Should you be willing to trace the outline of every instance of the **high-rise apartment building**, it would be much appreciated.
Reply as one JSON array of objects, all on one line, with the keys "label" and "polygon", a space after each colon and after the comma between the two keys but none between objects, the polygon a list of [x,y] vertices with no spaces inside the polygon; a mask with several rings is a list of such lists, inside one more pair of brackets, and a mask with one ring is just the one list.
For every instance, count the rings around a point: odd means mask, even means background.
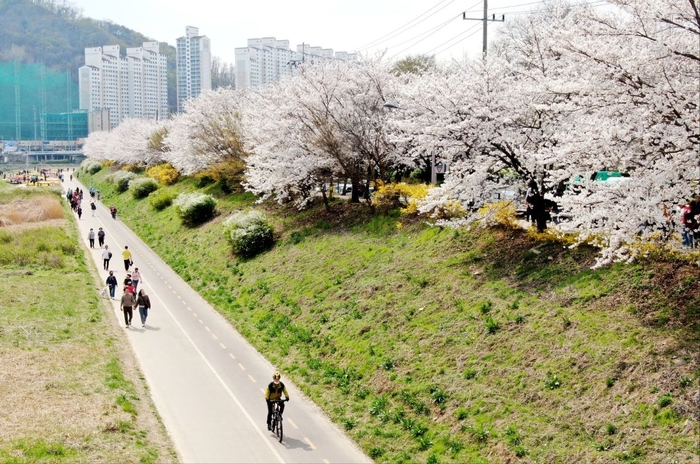
[{"label": "high-rise apartment building", "polygon": [[92,111],[100,111],[109,110],[109,120],[110,128],[114,128],[123,120],[129,118],[165,119],[169,116],[167,90],[167,57],[159,52],[159,42],[144,42],[142,47],[127,48],[125,57],[120,56],[120,45],[110,45],[85,49],[85,65],[79,69],[79,92],[80,108]]},{"label": "high-rise apartment building", "polygon": [[208,37],[199,35],[199,28],[188,26],[186,30],[186,35],[177,39],[177,104],[179,113],[184,111],[184,102],[191,98],[195,98],[204,91],[211,90],[211,43]]},{"label": "high-rise apartment building", "polygon": [[338,52],[334,53],[333,50],[306,44],[297,45],[296,52],[290,49],[289,40],[278,40],[273,37],[247,39],[247,47],[235,48],[236,89],[240,89],[260,86],[278,81],[283,76],[293,73],[299,63],[327,60],[355,61],[357,57],[356,53]]}]

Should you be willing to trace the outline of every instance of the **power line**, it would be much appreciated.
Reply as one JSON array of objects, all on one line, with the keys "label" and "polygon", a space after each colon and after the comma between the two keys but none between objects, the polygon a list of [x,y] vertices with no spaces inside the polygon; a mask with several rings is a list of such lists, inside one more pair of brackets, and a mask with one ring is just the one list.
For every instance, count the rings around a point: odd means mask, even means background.
[{"label": "power line", "polygon": [[[442,47],[446,44],[455,40],[467,33],[478,27],[480,25],[476,24],[457,35],[453,37],[434,48],[425,53],[427,55],[437,49]],[[476,30],[472,32],[472,33],[456,42],[453,44],[451,44],[443,50],[440,51],[433,54],[433,56],[443,52],[444,51],[460,42],[461,42],[472,36],[480,31]]]},{"label": "power line", "polygon": [[[431,31],[428,31],[413,38],[417,38],[430,32],[429,34],[397,53],[393,55],[390,59],[392,59],[415,46],[422,42],[426,39],[445,27],[448,24],[456,18],[452,18],[444,23],[443,23],[436,28]],[[409,41],[414,40],[410,39],[398,45],[401,45]],[[475,5],[481,3],[481,0],[479,0]],[[389,47],[392,48],[394,47]]]},{"label": "power line", "polygon": [[387,49],[396,48],[414,40],[426,34],[430,33],[434,33],[443,28],[448,24],[452,22],[460,17],[460,14],[451,18],[445,22],[440,24],[434,28],[424,32],[405,41],[389,47]]},{"label": "power line", "polygon": [[[441,8],[416,23],[412,25],[411,24],[420,19],[420,18],[439,6],[447,0],[443,0],[412,20],[387,34],[363,46],[356,49],[356,51],[360,51],[382,43],[414,27],[448,6],[456,0],[451,0]],[[406,29],[402,31],[405,27]]]}]

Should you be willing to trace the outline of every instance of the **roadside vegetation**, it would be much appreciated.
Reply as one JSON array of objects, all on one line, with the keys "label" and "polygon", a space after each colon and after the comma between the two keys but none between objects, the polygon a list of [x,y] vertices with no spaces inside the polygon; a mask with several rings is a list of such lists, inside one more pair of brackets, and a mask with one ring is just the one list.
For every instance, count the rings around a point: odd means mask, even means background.
[{"label": "roadside vegetation", "polygon": [[124,336],[113,323],[109,307],[97,297],[96,273],[88,263],[76,236],[76,230],[59,192],[12,187],[3,182],[0,187],[0,299],[3,303],[0,315],[0,462],[11,463],[36,462],[163,462],[177,459],[136,368],[136,362]]},{"label": "roadside vegetation", "polygon": [[[273,204],[255,204],[252,194],[223,195],[218,184],[203,185],[196,179],[186,177],[157,191],[170,197],[196,192],[216,197],[214,218],[197,226],[184,226],[174,205],[157,209],[147,200],[136,200],[129,192],[118,193],[107,168],[92,176],[81,174],[81,180],[101,189],[103,202],[116,205],[122,219],[171,266],[310,397],[377,462],[477,463],[482,462],[551,462],[696,463],[699,457],[700,297],[697,266],[679,258],[650,250],[649,256],[635,264],[617,264],[593,270],[598,250],[584,245],[572,249],[559,240],[510,227],[462,229],[431,227],[391,209],[381,214],[365,205],[331,199],[328,209],[320,203],[304,211]],[[226,219],[250,208],[263,212],[274,233],[274,246],[248,259],[233,254]]]}]

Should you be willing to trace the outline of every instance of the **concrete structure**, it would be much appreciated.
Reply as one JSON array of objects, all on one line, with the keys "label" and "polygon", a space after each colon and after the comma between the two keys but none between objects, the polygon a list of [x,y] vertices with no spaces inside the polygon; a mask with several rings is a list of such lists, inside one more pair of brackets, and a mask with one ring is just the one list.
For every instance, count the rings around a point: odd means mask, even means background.
[{"label": "concrete structure", "polygon": [[167,96],[167,57],[159,52],[159,42],[144,42],[142,47],[127,48],[125,57],[120,56],[120,45],[110,45],[85,49],[85,65],[79,69],[79,92],[80,108],[91,112],[109,110],[109,127],[113,128],[126,118],[166,119],[169,114]]},{"label": "concrete structure", "polygon": [[278,40],[273,37],[247,39],[247,47],[235,48],[236,89],[240,89],[260,86],[278,81],[281,77],[292,73],[300,63],[327,60],[355,61],[358,56],[354,53],[340,52],[334,53],[332,49],[325,49],[321,47],[305,44],[297,45],[296,51],[291,50],[289,40]]},{"label": "concrete structure", "polygon": [[178,112],[184,111],[184,102],[191,98],[195,98],[204,91],[211,90],[211,45],[209,37],[199,35],[199,29],[189,25],[186,29],[186,35],[177,39],[177,52],[176,56],[177,62],[177,104]]}]

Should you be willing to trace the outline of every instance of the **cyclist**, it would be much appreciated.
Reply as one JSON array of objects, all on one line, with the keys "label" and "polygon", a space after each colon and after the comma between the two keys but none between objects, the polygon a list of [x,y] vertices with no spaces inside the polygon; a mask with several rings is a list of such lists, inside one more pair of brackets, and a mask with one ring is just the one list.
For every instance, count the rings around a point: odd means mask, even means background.
[{"label": "cyclist", "polygon": [[[289,395],[284,384],[280,381],[281,377],[280,372],[273,373],[273,381],[270,382],[265,392],[265,398],[267,405],[267,429],[271,431],[271,418],[274,404],[273,401],[280,400],[283,393],[286,400],[289,401]],[[282,415],[285,406],[283,402],[279,402],[280,411],[280,415]]]}]

